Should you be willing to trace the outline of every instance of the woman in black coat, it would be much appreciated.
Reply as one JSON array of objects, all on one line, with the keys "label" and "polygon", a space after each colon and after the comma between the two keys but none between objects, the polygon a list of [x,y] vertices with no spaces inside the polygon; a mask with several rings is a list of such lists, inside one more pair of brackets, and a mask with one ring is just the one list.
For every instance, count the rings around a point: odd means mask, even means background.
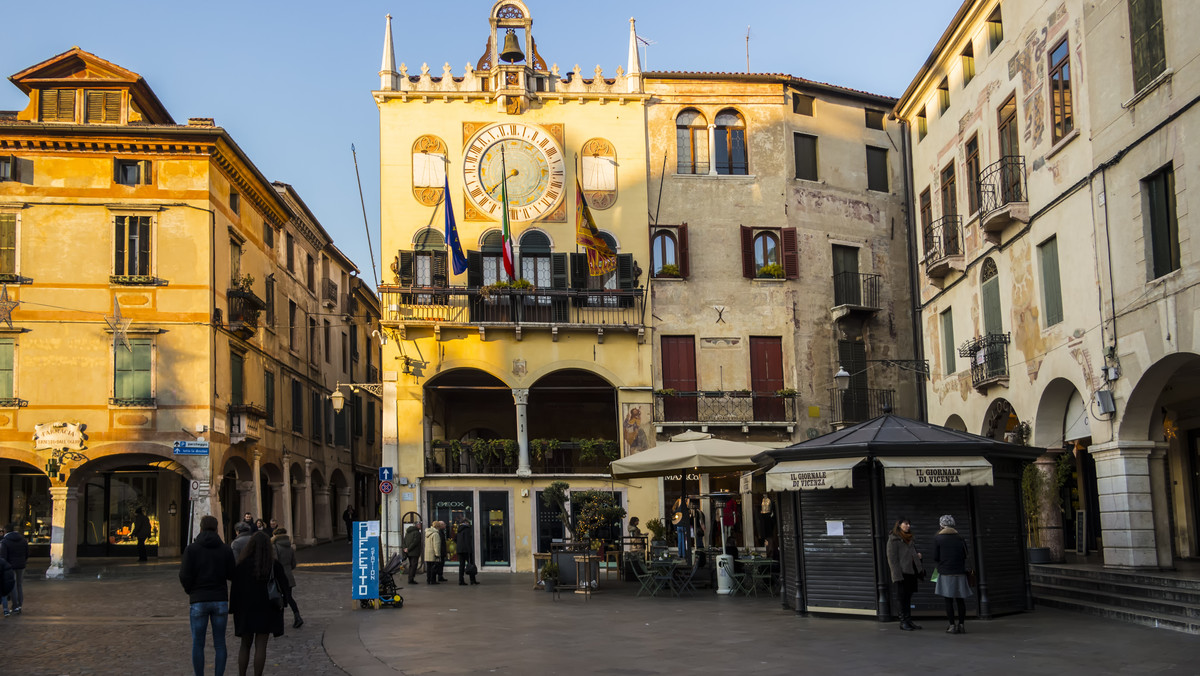
[{"label": "woman in black coat", "polygon": [[[934,540],[934,559],[937,566],[938,578],[935,584],[935,593],[945,599],[946,614],[949,622],[947,633],[954,634],[965,634],[966,598],[973,596],[967,573],[968,551],[966,541],[955,529],[956,521],[952,515],[942,515],[939,520],[940,529]],[[957,625],[953,614],[957,608]]]},{"label": "woman in black coat", "polygon": [[[470,520],[464,520],[459,523],[455,537],[456,551],[459,564],[459,584],[465,586],[464,574],[470,577],[470,584],[475,585],[480,584],[476,579],[477,568],[474,559],[474,543],[473,532]],[[466,572],[469,564],[475,572]]]},{"label": "woman in black coat", "polygon": [[252,642],[255,648],[254,675],[262,675],[265,666],[267,643],[271,634],[278,637],[284,634],[283,607],[274,605],[268,595],[268,586],[273,577],[282,590],[287,584],[287,573],[276,559],[274,548],[264,532],[260,531],[253,534],[239,556],[232,581],[229,610],[234,616],[235,635],[241,638],[238,662],[240,676],[245,676],[249,663],[250,649]]}]

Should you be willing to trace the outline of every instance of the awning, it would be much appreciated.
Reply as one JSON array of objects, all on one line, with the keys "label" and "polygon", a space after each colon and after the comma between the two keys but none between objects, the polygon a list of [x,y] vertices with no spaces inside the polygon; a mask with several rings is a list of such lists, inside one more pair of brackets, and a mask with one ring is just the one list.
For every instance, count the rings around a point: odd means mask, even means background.
[{"label": "awning", "polygon": [[912,457],[877,457],[884,470],[885,486],[922,486],[993,485],[992,465],[983,456],[933,457],[912,456]]},{"label": "awning", "polygon": [[787,461],[779,463],[766,472],[766,486],[768,491],[784,491],[841,488],[849,488],[853,486],[852,471],[854,467],[865,460],[864,457]]}]

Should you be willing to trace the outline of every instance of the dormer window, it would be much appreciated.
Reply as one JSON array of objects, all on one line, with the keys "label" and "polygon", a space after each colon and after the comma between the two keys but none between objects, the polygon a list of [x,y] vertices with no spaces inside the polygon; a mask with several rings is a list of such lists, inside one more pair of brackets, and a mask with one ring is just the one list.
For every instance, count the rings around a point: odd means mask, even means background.
[{"label": "dormer window", "polygon": [[41,121],[75,122],[75,99],[76,89],[46,89],[40,91],[39,104],[39,113]]},{"label": "dormer window", "polygon": [[121,120],[121,92],[114,90],[87,90],[85,94],[86,107],[85,116],[85,123],[102,124],[119,124]]}]

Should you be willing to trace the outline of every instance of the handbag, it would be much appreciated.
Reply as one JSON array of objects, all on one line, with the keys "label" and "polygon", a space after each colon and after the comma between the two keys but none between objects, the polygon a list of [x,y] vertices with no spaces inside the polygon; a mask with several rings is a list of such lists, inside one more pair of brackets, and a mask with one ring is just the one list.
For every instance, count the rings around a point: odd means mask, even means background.
[{"label": "handbag", "polygon": [[268,581],[267,590],[267,595],[272,607],[278,610],[282,610],[285,605],[285,599],[278,582],[275,577],[273,566],[272,571]]},{"label": "handbag", "polygon": [[465,575],[474,577],[478,572],[477,566],[472,562],[467,562],[464,567],[464,573]]},{"label": "handbag", "polygon": [[922,582],[926,581],[928,574],[925,568],[921,567],[917,573],[917,579]]}]

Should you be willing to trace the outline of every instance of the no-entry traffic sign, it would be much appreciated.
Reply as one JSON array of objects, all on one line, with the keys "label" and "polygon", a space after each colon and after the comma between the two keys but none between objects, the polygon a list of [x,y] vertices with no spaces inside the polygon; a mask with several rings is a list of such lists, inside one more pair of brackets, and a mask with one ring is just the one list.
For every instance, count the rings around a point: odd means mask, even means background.
[{"label": "no-entry traffic sign", "polygon": [[382,494],[389,494],[393,491],[394,487],[392,481],[380,481],[379,488]]}]

